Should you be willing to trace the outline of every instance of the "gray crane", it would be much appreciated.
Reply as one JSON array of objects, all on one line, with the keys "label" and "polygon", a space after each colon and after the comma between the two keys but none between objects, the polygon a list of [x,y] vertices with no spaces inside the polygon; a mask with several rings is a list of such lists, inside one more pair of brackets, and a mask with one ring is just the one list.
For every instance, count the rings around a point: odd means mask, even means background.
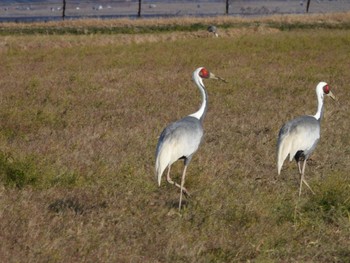
[{"label": "gray crane", "polygon": [[[216,76],[203,67],[201,67],[194,70],[192,78],[202,94],[202,104],[198,111],[168,125],[160,135],[156,149],[156,158],[155,169],[159,187],[160,187],[162,175],[165,169],[168,168],[167,177],[168,182],[180,188],[180,193],[179,210],[181,210],[182,196],[183,192],[186,196],[190,196],[187,190],[184,186],[186,170],[194,154],[198,149],[203,137],[203,129],[202,124],[206,114],[208,105],[207,102],[208,99],[206,90],[202,79],[217,79],[224,80]],[[173,181],[170,176],[170,171],[171,165],[179,159],[184,159],[184,167],[180,185]]]},{"label": "gray crane", "polygon": [[218,36],[218,31],[216,26],[212,25],[211,25],[207,28],[208,32],[213,33],[217,38]]},{"label": "gray crane", "polygon": [[[278,175],[280,175],[281,169],[284,161],[289,154],[289,159],[291,162],[294,158],[298,166],[299,172],[301,176],[299,192],[299,196],[301,195],[302,183],[303,183],[314,193],[304,177],[305,167],[307,159],[315,149],[320,137],[320,124],[323,114],[323,105],[324,95],[330,96],[334,100],[336,99],[330,89],[329,85],[324,82],[320,82],[316,87],[316,91],[318,103],[317,111],[315,115],[306,115],[298,117],[284,124],[279,132],[277,144],[277,163]],[[301,169],[301,163],[303,160],[303,165]]]}]

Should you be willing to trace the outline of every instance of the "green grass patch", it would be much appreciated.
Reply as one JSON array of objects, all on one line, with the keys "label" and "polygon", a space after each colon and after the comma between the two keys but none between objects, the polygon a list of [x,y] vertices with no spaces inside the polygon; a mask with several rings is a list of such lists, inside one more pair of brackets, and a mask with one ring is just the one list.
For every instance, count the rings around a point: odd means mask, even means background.
[{"label": "green grass patch", "polygon": [[316,219],[327,224],[339,224],[344,218],[349,218],[350,214],[350,198],[349,194],[350,190],[350,180],[341,174],[334,173],[324,181],[323,181],[319,189],[320,193],[316,195],[311,197],[302,207],[302,211],[305,217],[309,217],[313,221],[317,221]]},{"label": "green grass patch", "polygon": [[[346,22],[342,23],[338,23],[336,24],[325,21],[319,22],[320,21],[316,22],[295,22],[291,23],[287,22],[283,23],[284,22],[269,22],[264,25],[269,27],[278,29],[282,31],[303,30],[311,30],[324,29],[328,29],[333,30],[331,29],[344,30],[349,30],[350,28],[350,23]],[[259,25],[259,23],[256,24]]]},{"label": "green grass patch", "polygon": [[0,153],[0,175],[1,181],[5,186],[10,187],[15,187],[20,189],[26,186],[36,186],[40,182],[40,177],[35,166],[35,162],[32,158],[28,158],[24,160],[16,160],[9,154],[4,153]]},{"label": "green grass patch", "polygon": [[54,169],[43,164],[37,157],[31,156],[27,156],[23,158],[14,157],[12,154],[1,152],[0,155],[0,181],[5,187],[21,189],[28,186],[39,189],[45,189],[53,187],[65,187],[67,188],[80,186],[84,185],[84,179],[76,173],[63,168],[60,173],[60,169]]},{"label": "green grass patch", "polygon": [[[172,24],[166,25],[161,25],[153,26],[155,25],[137,26],[113,26],[109,27],[101,26],[87,26],[82,28],[76,27],[39,27],[41,26],[27,28],[23,27],[13,28],[0,27],[0,35],[62,35],[67,34],[78,35],[101,34],[141,34],[152,33],[177,32],[192,32],[200,30],[206,30],[208,26],[205,24],[197,23],[193,23],[195,24],[183,25]],[[223,28],[237,27],[237,25],[231,24],[224,24]]]}]

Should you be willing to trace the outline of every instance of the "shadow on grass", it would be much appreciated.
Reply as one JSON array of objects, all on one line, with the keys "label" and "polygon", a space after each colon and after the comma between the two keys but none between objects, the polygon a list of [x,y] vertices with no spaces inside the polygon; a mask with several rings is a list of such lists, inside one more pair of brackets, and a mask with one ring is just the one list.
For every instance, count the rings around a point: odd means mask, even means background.
[{"label": "shadow on grass", "polygon": [[49,212],[57,213],[57,214],[66,212],[70,211],[74,212],[74,214],[78,215],[82,215],[92,210],[98,209],[102,209],[107,208],[107,204],[106,202],[102,202],[97,204],[88,204],[85,202],[83,202],[77,198],[73,197],[69,197],[71,198],[67,198],[57,199],[51,203],[48,207]]}]

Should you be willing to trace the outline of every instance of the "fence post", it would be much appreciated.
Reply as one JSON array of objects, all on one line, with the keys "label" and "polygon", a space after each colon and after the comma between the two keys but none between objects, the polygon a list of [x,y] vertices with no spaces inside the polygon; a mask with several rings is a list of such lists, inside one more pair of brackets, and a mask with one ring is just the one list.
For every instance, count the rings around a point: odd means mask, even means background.
[{"label": "fence post", "polygon": [[141,15],[141,1],[143,0],[139,0],[138,11],[138,16],[140,19]]},{"label": "fence post", "polygon": [[306,13],[308,13],[310,4],[310,0],[308,0],[307,3],[306,9]]},{"label": "fence post", "polygon": [[66,0],[63,0],[62,15],[62,20],[65,20],[65,14],[66,4]]}]

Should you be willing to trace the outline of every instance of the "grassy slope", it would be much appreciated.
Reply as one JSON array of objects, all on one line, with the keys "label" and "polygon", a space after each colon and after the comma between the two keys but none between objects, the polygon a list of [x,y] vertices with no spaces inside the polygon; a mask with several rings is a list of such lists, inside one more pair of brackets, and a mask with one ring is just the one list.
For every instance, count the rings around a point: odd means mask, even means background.
[{"label": "grassy slope", "polygon": [[[350,36],[347,30],[300,30],[283,32],[263,26],[244,28],[226,28],[220,38],[211,38],[203,31],[134,35],[15,35],[3,37],[0,41],[0,70],[2,74],[0,81],[0,150],[0,257],[6,261],[97,262],[222,262],[255,260],[260,262],[283,261],[345,262],[350,260],[349,228],[350,224],[349,136],[348,132]],[[165,183],[159,189],[153,176],[154,152],[158,135],[167,123],[195,111],[200,102],[199,94],[191,81],[192,70],[203,65],[230,83],[207,81],[210,107],[205,123],[206,135],[203,145],[194,158],[188,171],[187,188],[193,195],[179,216],[177,212],[178,191]],[[340,100],[339,105],[326,98],[321,140],[306,170],[306,177],[317,194],[313,197],[306,188],[298,202],[297,170],[294,163],[285,163],[282,176],[276,177],[275,146],[278,131],[283,122],[297,115],[314,113],[316,108],[314,88],[321,79],[329,83]],[[178,180],[183,164],[177,163],[172,169],[173,176]]]},{"label": "grassy slope", "polygon": [[37,23],[4,23],[0,24],[0,35],[15,35],[22,34],[26,35],[37,34],[63,34],[88,35],[97,33],[108,34],[132,34],[174,32],[193,32],[206,29],[208,25],[213,24],[225,29],[230,28],[242,28],[264,26],[281,30],[326,28],[329,29],[350,29],[350,13],[342,13],[319,14],[307,15],[278,15],[255,18],[247,18],[224,16],[204,18],[188,17],[161,19],[143,19],[131,20],[127,19],[107,20],[69,20],[57,22]]}]

